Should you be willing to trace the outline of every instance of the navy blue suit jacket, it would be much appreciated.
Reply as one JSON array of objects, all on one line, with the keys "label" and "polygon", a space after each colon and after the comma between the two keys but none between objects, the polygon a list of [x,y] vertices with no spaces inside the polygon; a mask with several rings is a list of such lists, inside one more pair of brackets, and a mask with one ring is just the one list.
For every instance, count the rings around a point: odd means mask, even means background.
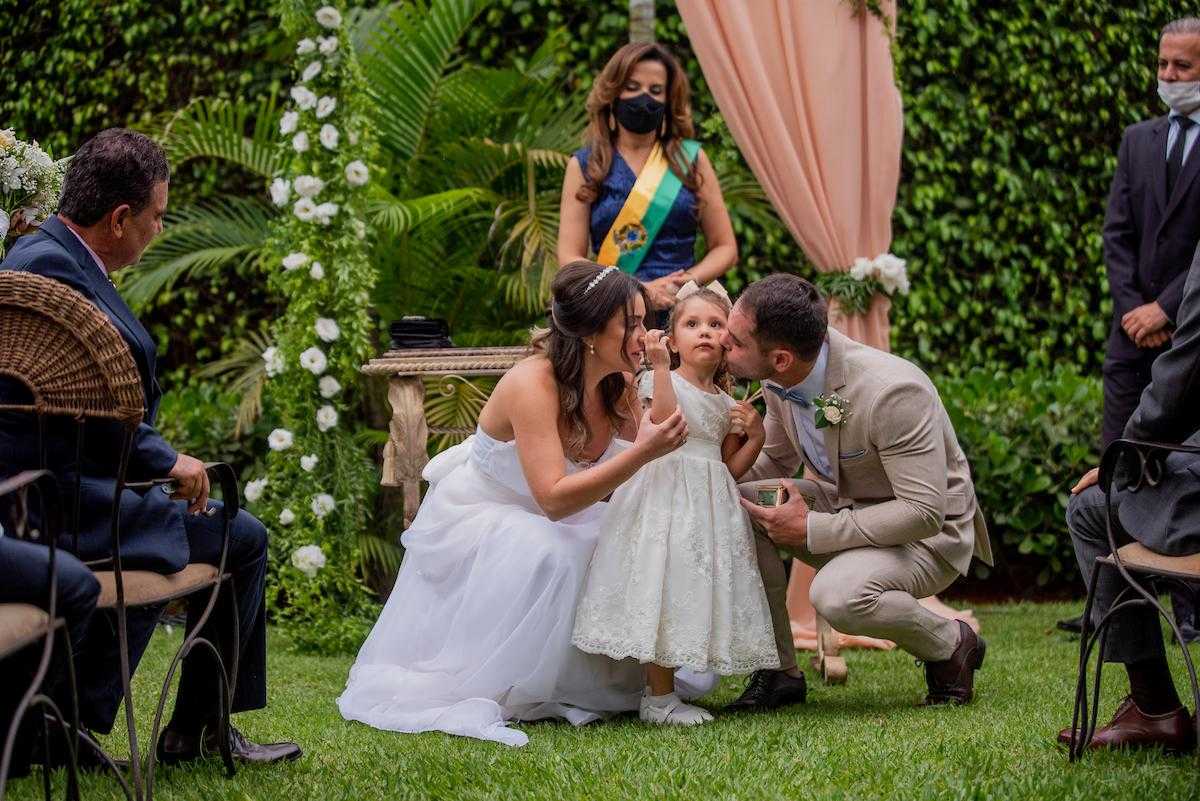
[{"label": "navy blue suit jacket", "polygon": [[[73,288],[104,313],[127,343],[141,377],[146,413],[136,432],[128,470],[129,480],[167,477],[179,455],[153,427],[162,393],[156,379],[156,345],[78,238],[56,217],[50,218],[37,233],[19,238],[0,265],[0,271],[17,270],[44,276]],[[72,491],[76,473],[81,481],[79,558],[87,560],[109,557],[111,550],[111,510],[121,446],[121,431],[116,424],[97,420],[86,427],[81,465],[75,458],[75,425],[67,421],[56,421],[47,430],[47,460],[62,482],[65,499]],[[121,548],[125,566],[169,572],[182,569],[188,562],[188,547],[183,518],[185,503],[170,500],[159,488],[143,492],[125,491],[121,506]],[[39,466],[36,428],[29,417],[11,413],[0,415],[0,473]],[[18,396],[21,389],[10,384],[0,388],[0,398]]]}]

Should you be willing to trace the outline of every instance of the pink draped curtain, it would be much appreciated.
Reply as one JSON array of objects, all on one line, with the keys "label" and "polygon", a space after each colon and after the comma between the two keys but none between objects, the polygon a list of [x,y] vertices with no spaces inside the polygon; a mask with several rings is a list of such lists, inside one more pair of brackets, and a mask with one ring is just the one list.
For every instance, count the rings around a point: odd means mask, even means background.
[{"label": "pink draped curtain", "polygon": [[[891,241],[891,220],[899,177],[903,122],[900,94],[895,84],[888,33],[881,21],[868,12],[856,16],[845,0],[676,0],[708,84],[741,151],[773,205],[810,260],[821,271],[847,270],[857,257],[873,258],[888,251]],[[879,295],[865,315],[847,315],[833,309],[833,324],[853,339],[887,350],[889,299]],[[894,19],[894,0],[881,3],[885,14]]]}]

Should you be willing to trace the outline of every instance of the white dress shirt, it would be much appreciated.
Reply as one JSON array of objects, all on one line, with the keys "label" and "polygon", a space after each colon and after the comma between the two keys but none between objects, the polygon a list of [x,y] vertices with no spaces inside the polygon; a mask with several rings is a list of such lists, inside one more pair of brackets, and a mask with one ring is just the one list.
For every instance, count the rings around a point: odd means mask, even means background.
[{"label": "white dress shirt", "polygon": [[[1195,123],[1187,132],[1182,157],[1182,163],[1186,164],[1187,160],[1200,132],[1200,108],[1187,116]],[[1175,120],[1182,115],[1172,111],[1169,115],[1169,128],[1164,159],[1169,159],[1169,156],[1178,136],[1180,127]]]},{"label": "white dress shirt", "polygon": [[69,226],[64,226],[70,231],[83,246],[92,258],[94,262],[106,281],[112,282],[104,265],[100,258],[88,244],[74,229]]}]

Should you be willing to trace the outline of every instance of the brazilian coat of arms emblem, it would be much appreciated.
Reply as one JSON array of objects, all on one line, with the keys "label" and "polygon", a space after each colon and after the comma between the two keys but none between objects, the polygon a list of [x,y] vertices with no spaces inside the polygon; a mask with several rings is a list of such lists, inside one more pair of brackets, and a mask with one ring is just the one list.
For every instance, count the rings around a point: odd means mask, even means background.
[{"label": "brazilian coat of arms emblem", "polygon": [[614,243],[622,254],[633,252],[643,246],[647,240],[647,231],[640,222],[631,222],[620,227],[613,233]]}]

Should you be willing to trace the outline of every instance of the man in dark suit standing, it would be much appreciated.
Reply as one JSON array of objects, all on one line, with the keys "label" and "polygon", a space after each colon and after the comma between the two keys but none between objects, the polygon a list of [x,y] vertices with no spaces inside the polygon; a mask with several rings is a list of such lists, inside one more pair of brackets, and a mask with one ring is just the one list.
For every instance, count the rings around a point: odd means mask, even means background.
[{"label": "man in dark suit standing", "polygon": [[[168,198],[169,167],[163,150],[147,136],[123,129],[109,129],[81,146],[66,171],[59,212],[34,233],[18,240],[0,266],[0,270],[22,270],[63,282],[105,313],[128,344],[142,379],[147,413],[136,434],[128,473],[133,480],[169,476],[175,480],[176,493],[169,497],[156,489],[142,492],[126,490],[121,501],[123,563],[128,567],[172,574],[191,561],[218,564],[222,529],[220,517],[198,514],[220,502],[209,500],[209,481],[201,460],[177,452],[153,429],[161,392],[156,380],[156,344],[118,294],[108,274],[136,262],[161,229]],[[268,534],[260,522],[243,510],[233,522],[227,568],[234,576],[241,648],[232,711],[260,709],[266,704],[265,578]],[[78,473],[82,485],[78,556],[85,560],[107,557],[119,438],[101,425],[87,428],[82,464],[75,461],[72,443],[51,435],[47,444],[51,466],[67,487]],[[218,678],[213,661],[197,650],[183,665],[173,716],[156,746],[163,762],[183,762],[217,751],[215,720]],[[118,646],[112,616],[96,615],[89,626],[79,656],[81,717],[85,726],[104,732],[109,731],[121,699]],[[36,429],[28,419],[0,416],[0,474],[37,465]],[[269,762],[299,757],[300,751],[293,743],[256,745],[230,727],[232,753],[242,761]],[[131,663],[136,664],[148,642],[161,609],[129,615]],[[208,639],[225,647],[232,641],[230,614],[217,608],[208,624]]]}]

